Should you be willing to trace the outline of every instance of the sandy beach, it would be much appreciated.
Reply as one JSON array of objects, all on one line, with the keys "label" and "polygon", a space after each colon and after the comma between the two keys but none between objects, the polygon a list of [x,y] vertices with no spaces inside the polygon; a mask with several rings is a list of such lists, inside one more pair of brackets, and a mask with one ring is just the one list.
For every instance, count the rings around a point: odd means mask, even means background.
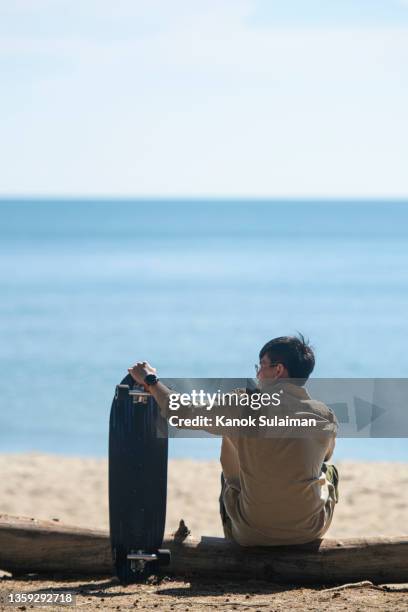
[{"label": "sandy beach", "polygon": [[[58,519],[62,522],[85,527],[108,528],[108,502],[107,459],[66,457],[33,453],[21,454],[4,454],[0,456],[0,513],[28,516],[43,519]],[[371,463],[343,462],[337,464],[341,474],[340,497],[333,523],[327,535],[340,538],[358,536],[388,536],[407,535],[408,481],[408,465],[401,463]],[[249,610],[248,589],[236,584],[224,585],[222,593],[211,591],[211,585],[200,584],[198,593],[187,583],[165,583],[160,585],[120,587],[120,595],[113,596],[118,587],[109,580],[91,581],[63,582],[35,582],[35,589],[68,587],[85,589],[87,596],[83,598],[83,605],[89,608],[131,607],[149,608],[157,604],[162,609],[171,609],[182,600],[186,609],[208,609],[208,605],[228,610],[228,603],[242,607],[247,600]],[[220,468],[217,461],[171,460],[169,469],[167,533],[175,530],[182,517],[196,539],[204,535],[222,535],[218,511],[219,479]],[[374,608],[386,603],[385,597],[392,598],[386,604],[396,609],[406,609],[407,595],[400,593],[386,593],[361,587],[361,599],[356,589],[347,597],[341,591],[334,601],[313,589],[293,589],[252,585],[250,596],[263,609],[275,594],[270,609],[282,609],[286,607],[321,609],[341,603],[340,609]],[[2,589],[33,588],[32,579],[16,581],[4,577],[0,583]],[[163,588],[167,595],[163,601]]]},{"label": "sandy beach", "polygon": [[[108,528],[108,465],[106,459],[67,457],[34,453],[0,455],[0,512],[49,519],[57,518],[66,523],[85,527]],[[337,537],[406,535],[408,531],[408,465],[403,463],[351,462],[342,462],[337,464],[340,471],[340,499],[328,536]],[[184,459],[169,461],[168,500],[166,533],[173,532],[182,517],[196,538],[205,535],[222,536],[222,531],[218,509],[220,467],[218,461],[196,461]]]}]

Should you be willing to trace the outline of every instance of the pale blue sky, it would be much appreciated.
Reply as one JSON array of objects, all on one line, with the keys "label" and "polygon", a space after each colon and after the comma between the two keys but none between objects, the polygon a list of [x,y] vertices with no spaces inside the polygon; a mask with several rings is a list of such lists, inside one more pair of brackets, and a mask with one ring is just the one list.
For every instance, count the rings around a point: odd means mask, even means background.
[{"label": "pale blue sky", "polygon": [[69,0],[15,0],[0,3],[0,194],[44,195],[207,196],[311,197],[315,196],[408,197],[408,0],[138,0],[85,0],[80,3]]},{"label": "pale blue sky", "polygon": [[291,26],[296,25],[309,26],[322,25],[335,27],[344,26],[395,26],[408,25],[408,0],[402,0],[261,0],[253,2],[254,8],[251,18],[252,23],[267,25],[286,25]]}]

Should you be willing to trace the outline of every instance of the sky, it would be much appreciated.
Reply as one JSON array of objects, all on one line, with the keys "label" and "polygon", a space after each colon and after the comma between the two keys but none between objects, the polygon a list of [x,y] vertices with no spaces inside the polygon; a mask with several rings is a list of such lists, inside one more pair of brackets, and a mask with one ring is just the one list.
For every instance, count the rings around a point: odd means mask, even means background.
[{"label": "sky", "polygon": [[83,0],[77,3],[70,0],[0,0],[0,196],[14,196],[237,197],[408,197],[408,0],[171,0]]}]

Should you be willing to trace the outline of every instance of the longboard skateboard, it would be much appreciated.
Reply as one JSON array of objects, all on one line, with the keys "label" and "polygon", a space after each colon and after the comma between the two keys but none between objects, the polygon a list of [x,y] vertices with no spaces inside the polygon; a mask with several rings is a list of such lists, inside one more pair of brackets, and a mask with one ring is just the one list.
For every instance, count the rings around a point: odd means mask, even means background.
[{"label": "longboard skateboard", "polygon": [[161,549],[164,533],[166,512],[168,451],[167,422],[160,414],[159,409],[154,399],[128,375],[117,385],[110,413],[109,442],[109,497],[110,533],[113,563],[116,575],[122,583],[138,582],[159,571],[161,565],[170,563],[170,553]]}]

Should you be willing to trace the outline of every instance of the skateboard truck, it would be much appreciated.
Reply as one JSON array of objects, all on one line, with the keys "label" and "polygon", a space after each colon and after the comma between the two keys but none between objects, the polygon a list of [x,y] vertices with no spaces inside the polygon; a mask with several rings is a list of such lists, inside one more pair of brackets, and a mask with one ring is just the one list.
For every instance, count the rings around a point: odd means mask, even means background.
[{"label": "skateboard truck", "polygon": [[134,403],[142,403],[147,404],[151,394],[143,390],[137,389],[130,389],[129,385],[120,384],[116,386],[115,397],[116,400],[120,397],[125,398],[128,396],[132,397]]},{"label": "skateboard truck", "polygon": [[145,391],[142,391],[135,389],[131,390],[129,390],[129,394],[133,399],[133,403],[143,403],[147,404],[149,399],[149,397],[151,397],[149,393]]},{"label": "skateboard truck", "polygon": [[127,555],[127,559],[131,561],[131,568],[133,572],[143,572],[146,566],[149,562],[156,561],[160,565],[169,565],[171,558],[171,552],[167,549],[160,549],[155,553],[147,553],[142,550],[137,550],[136,552],[132,552]]}]

